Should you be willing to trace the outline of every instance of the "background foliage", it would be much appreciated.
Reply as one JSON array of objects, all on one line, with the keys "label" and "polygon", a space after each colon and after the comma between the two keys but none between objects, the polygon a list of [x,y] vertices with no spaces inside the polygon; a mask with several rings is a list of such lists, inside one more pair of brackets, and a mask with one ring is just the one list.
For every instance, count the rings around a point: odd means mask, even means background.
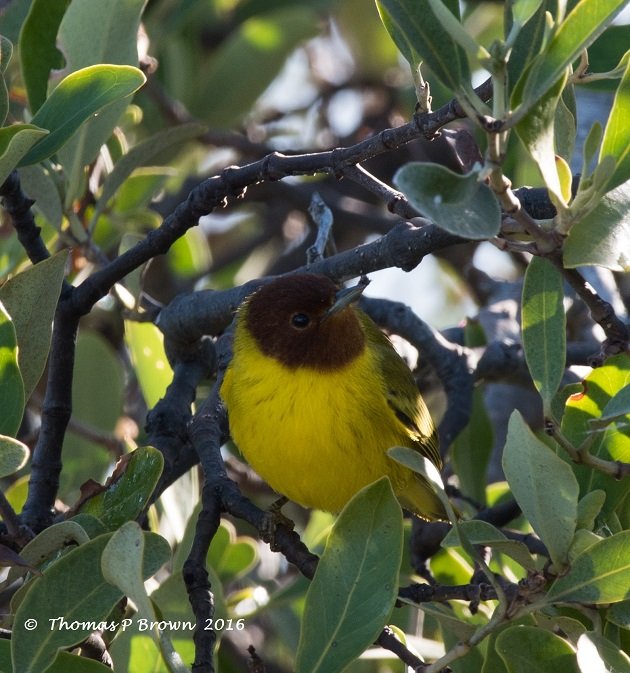
[{"label": "background foliage", "polygon": [[[271,671],[401,670],[405,667],[487,673],[630,671],[630,356],[628,349],[630,205],[629,26],[611,23],[625,5],[621,0],[516,0],[508,2],[313,0],[13,0],[0,6],[0,181],[4,207],[0,231],[0,489],[3,636],[0,642],[0,671],[131,671],[234,671],[260,665]],[[339,517],[287,507],[297,532],[279,526],[272,551],[265,541],[263,511],[276,497],[241,461],[226,439],[224,414],[216,402],[216,379],[222,375],[232,312],[257,279],[306,265],[341,282],[369,271],[376,278],[363,307],[406,348],[439,425],[447,471],[428,475],[445,499],[443,478],[460,514],[447,524],[404,520],[386,480],[359,493]],[[425,474],[430,467],[398,449],[393,456]],[[373,298],[384,292],[410,303],[413,310]]]}]

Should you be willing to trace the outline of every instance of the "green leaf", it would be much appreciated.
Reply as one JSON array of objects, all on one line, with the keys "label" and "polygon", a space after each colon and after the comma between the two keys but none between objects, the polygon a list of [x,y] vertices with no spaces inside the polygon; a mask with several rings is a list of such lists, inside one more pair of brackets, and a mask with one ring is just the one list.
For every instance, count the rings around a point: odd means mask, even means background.
[{"label": "green leaf", "polygon": [[116,530],[126,522],[135,519],[145,508],[162,472],[164,461],[161,452],[151,446],[139,448],[124,457],[118,464],[104,491],[99,492],[81,505],[80,512],[92,515],[100,520],[111,530]]},{"label": "green leaf", "polygon": [[618,626],[627,630],[630,630],[630,600],[627,600],[612,604],[606,612],[606,617],[608,621]]},{"label": "green leaf", "polygon": [[383,23],[395,44],[410,64],[413,72],[423,61],[431,70],[433,75],[440,80],[443,85],[452,91],[459,91],[470,82],[470,74],[467,57],[464,51],[454,39],[426,3],[419,3],[414,0],[377,0],[376,4]]},{"label": "green leaf", "polygon": [[35,201],[34,209],[50,223],[57,231],[61,230],[63,215],[61,199],[59,192],[59,186],[51,170],[41,164],[18,168],[21,186],[26,195]]},{"label": "green leaf", "polygon": [[4,74],[5,73],[9,62],[12,56],[13,49],[13,45],[7,38],[0,34],[0,126],[4,125],[9,109],[9,96]]},{"label": "green leaf", "polygon": [[589,176],[591,172],[591,164],[600,145],[603,137],[603,130],[599,121],[595,121],[591,127],[584,142],[583,148],[582,167],[582,181]]},{"label": "green leaf", "polygon": [[570,644],[559,636],[543,629],[531,626],[517,626],[506,629],[496,638],[496,648],[510,673],[575,673],[579,673],[574,650]]},{"label": "green leaf", "polygon": [[[31,566],[43,569],[44,564],[48,564],[57,557],[71,545],[80,545],[89,541],[88,533],[75,521],[64,521],[52,525],[41,532],[24,547],[20,553],[23,559]],[[25,574],[26,570],[15,567],[9,571],[7,578],[9,584]]]},{"label": "green leaf", "polygon": [[235,527],[228,521],[222,520],[210,546],[207,557],[207,565],[212,567],[224,585],[245,576],[257,563],[259,559],[256,542],[253,538],[246,536],[238,536]]},{"label": "green leaf", "polygon": [[396,599],[398,588],[398,576],[402,553],[403,532],[401,511],[387,478],[383,478],[358,492],[342,511],[333,527],[313,580],[307,593],[296,663],[296,673],[315,673],[327,671],[340,671],[372,644],[387,622]]},{"label": "green leaf", "polygon": [[96,204],[91,222],[95,222],[98,217],[121,186],[136,168],[145,165],[161,152],[175,145],[181,144],[200,135],[207,129],[204,125],[194,123],[173,127],[155,134],[134,146],[115,165],[113,170],[107,177],[104,183],[102,192]]},{"label": "green leaf", "polygon": [[630,423],[630,385],[627,385],[614,395],[605,406],[599,419],[590,419],[590,425],[594,428],[603,428],[611,423],[620,421],[625,424]]},{"label": "green leaf", "polygon": [[[83,329],[79,331],[76,347],[72,394],[73,417],[88,426],[113,435],[123,408],[124,373],[119,357],[112,347],[100,334]],[[64,469],[61,476],[61,492],[74,498],[76,494],[67,492],[79,488],[86,480],[106,474],[111,465],[112,458],[111,453],[102,446],[69,430],[64,440]]]},{"label": "green leaf", "polygon": [[18,365],[18,347],[15,328],[11,318],[0,300],[0,410],[0,435],[14,437],[19,429],[24,409],[24,386]]},{"label": "green leaf", "polygon": [[488,186],[479,181],[477,172],[473,172],[463,176],[457,174],[443,166],[431,163],[413,162],[405,165],[395,173],[394,182],[408,198],[412,205],[433,221],[439,227],[451,233],[467,238],[477,240],[490,238],[498,234],[500,227],[500,208],[496,198]]},{"label": "green leaf", "polygon": [[564,246],[564,265],[570,268],[586,265],[602,266],[615,271],[630,271],[630,254],[627,243],[630,238],[630,181],[604,195],[592,211],[573,225],[570,230]]},{"label": "green leaf", "polygon": [[[139,27],[146,0],[111,0],[95,3],[91,0],[72,0],[59,28],[58,43],[66,58],[66,73],[78,71],[86,67],[101,64],[114,64],[118,66],[138,66],[137,44]],[[101,147],[109,138],[129,102],[128,98],[120,97],[84,124],[75,136],[70,139],[59,152],[59,158],[64,168],[67,179],[66,206],[80,195],[83,168],[94,160]]]},{"label": "green leaf", "polygon": [[146,403],[149,408],[153,408],[158,401],[163,397],[166,389],[173,379],[173,373],[164,350],[163,335],[153,323],[142,323],[131,321],[125,321],[125,340],[129,349],[136,374]]},{"label": "green leaf", "polygon": [[559,272],[551,262],[541,257],[533,257],[527,269],[524,280],[522,299],[522,338],[526,361],[535,386],[542,398],[544,411],[547,416],[551,413],[551,403],[560,385],[565,368],[566,354],[566,319],[563,303],[564,298],[563,281]]},{"label": "green leaf", "polygon": [[606,500],[606,494],[603,490],[597,489],[586,494],[578,501],[578,510],[577,529],[593,530],[596,518],[599,514]]},{"label": "green leaf", "polygon": [[564,565],[575,532],[577,519],[578,484],[570,466],[539,440],[535,436],[529,428],[518,411],[514,411],[509,419],[507,438],[502,461],[504,471],[513,494],[516,500],[532,527],[547,547],[552,561],[558,570]]},{"label": "green leaf", "polygon": [[98,65],[88,67],[68,75],[52,92],[33,118],[32,123],[51,132],[37,143],[22,159],[19,165],[25,165],[37,163],[55,153],[68,141],[84,122],[101,109],[115,101],[123,99],[135,92],[147,80],[139,69],[128,66]]},{"label": "green leaf", "polygon": [[514,23],[523,26],[536,14],[543,0],[514,0],[511,6]]},{"label": "green leaf", "polygon": [[63,56],[56,46],[57,31],[63,16],[71,0],[33,0],[28,14],[20,32],[19,44],[21,73],[26,89],[31,113],[35,113],[45,101],[47,95],[48,81],[51,70],[60,70],[64,64]]},{"label": "green leaf", "polygon": [[510,91],[514,91],[517,81],[521,92],[525,79],[518,81],[522,74],[526,71],[541,49],[547,26],[546,13],[552,3],[552,0],[544,0],[534,15],[519,31],[510,54],[508,65],[508,82]]},{"label": "green leaf", "polygon": [[516,114],[523,114],[539,102],[540,98],[564,75],[566,70],[586,47],[594,42],[626,4],[626,0],[580,0],[557,29],[546,47],[537,57],[532,68],[523,73],[522,77],[526,80],[524,86],[522,107]]},{"label": "green leaf", "polygon": [[471,418],[468,424],[455,440],[451,448],[451,459],[454,470],[459,480],[461,491],[482,507],[486,504],[486,495],[487,470],[493,446],[493,429],[484,402],[483,392],[481,388],[474,388],[473,393]]},{"label": "green leaf", "polygon": [[[603,432],[598,432],[593,439],[592,420],[599,419],[610,400],[621,390],[630,384],[630,357],[624,353],[605,360],[604,365],[592,371],[582,383],[582,391],[571,395],[567,400],[561,427],[562,433],[575,446],[579,446],[585,441],[591,441],[589,449],[592,454],[603,459],[630,462],[630,429],[610,426]],[[603,508],[604,513],[612,512],[628,493],[628,485],[624,482],[582,465],[573,465],[572,467],[577,477],[582,495],[598,489],[606,492],[606,501]]]},{"label": "green leaf", "polygon": [[26,445],[14,438],[0,435],[0,479],[13,474],[23,467],[26,463],[30,454],[28,447]]},{"label": "green leaf", "polygon": [[15,124],[7,127],[0,128],[0,185],[4,183],[7,178],[21,160],[29,151],[42,137],[47,135],[48,131],[31,124]]},{"label": "green leaf", "polygon": [[588,673],[613,671],[617,673],[630,673],[630,657],[614,643],[599,633],[589,632],[581,635],[577,643],[577,660],[581,673]]},{"label": "green leaf", "polygon": [[441,0],[429,0],[429,6],[443,28],[451,37],[458,44],[467,52],[470,57],[479,61],[491,58],[489,53],[484,47],[477,43],[471,35],[467,32],[459,19],[454,16]]},{"label": "green leaf", "polygon": [[[60,652],[52,664],[46,669],[46,673],[111,673],[111,669],[103,664],[85,657],[71,654],[64,652]],[[11,640],[0,640],[0,670],[4,673],[12,673],[13,669],[11,659]]]},{"label": "green leaf", "polygon": [[[294,49],[317,33],[318,16],[306,5],[297,3],[293,6],[261,13],[248,19],[221,45],[205,70],[197,78],[197,85],[201,87],[199,93],[191,102],[191,112],[214,127],[233,127],[250,111],[254,103],[273,81]],[[218,91],[222,92],[220,104],[208,104]]]},{"label": "green leaf", "polygon": [[[121,526],[114,534],[106,545],[101,558],[101,567],[104,578],[111,584],[119,588],[123,594],[130,598],[137,606],[139,615],[150,622],[156,622],[156,616],[151,602],[145,589],[143,573],[144,537],[140,527],[135,521],[129,521]],[[175,651],[167,635],[157,627],[151,630],[167,663],[170,673],[190,673],[179,656]]]},{"label": "green leaf", "polygon": [[[524,543],[509,539],[499,530],[485,521],[470,520],[457,523],[459,530],[467,539],[470,544],[475,545],[488,546],[509,556],[526,569],[534,571],[537,569],[537,564]],[[455,529],[451,529],[441,543],[443,547],[456,547],[461,545],[458,533]]]},{"label": "green leaf", "polygon": [[550,602],[604,604],[627,600],[630,596],[630,531],[623,531],[594,544],[576,557],[568,572],[554,582],[547,593],[546,600]]},{"label": "green leaf", "polygon": [[52,323],[61,289],[68,253],[67,249],[28,268],[7,281],[0,289],[0,299],[13,318],[19,349],[18,361],[24,384],[25,401],[29,399],[43,372],[48,356],[52,331]]},{"label": "green leaf", "polygon": [[535,108],[522,118],[515,127],[516,132],[525,147],[537,164],[545,185],[561,204],[566,204],[562,191],[555,160],[555,138],[554,133],[556,112],[561,95],[567,79],[567,72],[539,99]]},{"label": "green leaf", "polygon": [[[93,629],[88,622],[100,622],[106,620],[113,607],[123,596],[120,590],[105,581],[101,571],[101,555],[113,534],[105,534],[69,552],[46,570],[42,576],[33,580],[15,615],[11,644],[13,663],[13,673],[43,673],[54,660],[59,649],[67,648],[77,644],[86,638]],[[143,575],[145,579],[152,576],[170,557],[170,548],[164,539],[154,533],[144,533],[145,549],[143,560]],[[58,627],[62,617],[68,622],[87,623],[84,628],[63,629]],[[37,619],[37,627],[31,631],[25,628],[29,619]]]},{"label": "green leaf", "polygon": [[78,524],[86,532],[90,539],[94,539],[100,535],[109,532],[103,523],[97,518],[91,515],[80,513],[68,520]]},{"label": "green leaf", "polygon": [[614,173],[606,185],[604,190],[609,191],[630,180],[630,119],[628,113],[628,107],[630,103],[630,59],[616,92],[614,102],[608,118],[600,151],[600,160],[609,155],[615,158],[616,166]]},{"label": "green leaf", "polygon": [[[558,105],[554,117],[554,139],[555,153],[561,157],[568,166],[571,162],[574,154],[576,136],[576,116],[577,116],[575,95],[573,83],[564,88],[558,101]],[[569,171],[568,190],[565,200],[569,201],[571,197],[572,178],[571,171]]]}]

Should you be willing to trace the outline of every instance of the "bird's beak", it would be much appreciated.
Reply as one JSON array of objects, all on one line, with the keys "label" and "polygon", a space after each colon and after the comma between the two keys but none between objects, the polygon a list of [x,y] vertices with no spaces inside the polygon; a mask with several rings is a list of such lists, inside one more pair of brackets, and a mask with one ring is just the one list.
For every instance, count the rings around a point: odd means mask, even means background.
[{"label": "bird's beak", "polygon": [[328,309],[324,315],[324,320],[335,314],[341,311],[351,304],[358,301],[368,284],[360,284],[348,288],[344,288],[338,291],[335,296],[335,300],[332,306]]}]

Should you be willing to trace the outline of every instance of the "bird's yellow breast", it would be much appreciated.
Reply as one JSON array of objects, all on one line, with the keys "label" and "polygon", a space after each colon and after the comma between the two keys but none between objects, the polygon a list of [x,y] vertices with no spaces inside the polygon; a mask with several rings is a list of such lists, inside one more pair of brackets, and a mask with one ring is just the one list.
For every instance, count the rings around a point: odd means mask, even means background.
[{"label": "bird's yellow breast", "polygon": [[409,435],[387,402],[385,383],[373,353],[367,348],[350,363],[340,368],[322,372],[307,368],[290,368],[261,352],[253,339],[236,329],[235,350],[238,355],[228,368],[220,393],[228,406],[231,436],[253,468],[273,489],[304,506],[336,512],[361,488],[384,475],[389,476],[396,491],[402,491],[413,477],[411,473],[394,462],[385,453],[389,447],[409,442]]}]

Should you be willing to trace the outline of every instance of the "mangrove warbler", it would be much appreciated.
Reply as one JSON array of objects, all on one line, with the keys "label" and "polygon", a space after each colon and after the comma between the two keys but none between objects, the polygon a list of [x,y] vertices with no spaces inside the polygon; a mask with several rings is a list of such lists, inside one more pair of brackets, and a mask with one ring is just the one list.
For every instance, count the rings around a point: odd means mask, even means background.
[{"label": "mangrove warbler", "polygon": [[255,471],[277,492],[304,506],[337,513],[359,489],[387,474],[403,507],[426,519],[446,518],[441,503],[424,479],[391,459],[386,452],[389,447],[403,445],[417,450],[440,468],[441,464],[435,427],[411,373],[390,342],[373,321],[354,304],[365,287],[361,286],[340,290],[327,277],[311,274],[297,274],[278,278],[253,293],[240,307],[235,330],[233,357],[220,390],[227,407],[232,438]]}]

